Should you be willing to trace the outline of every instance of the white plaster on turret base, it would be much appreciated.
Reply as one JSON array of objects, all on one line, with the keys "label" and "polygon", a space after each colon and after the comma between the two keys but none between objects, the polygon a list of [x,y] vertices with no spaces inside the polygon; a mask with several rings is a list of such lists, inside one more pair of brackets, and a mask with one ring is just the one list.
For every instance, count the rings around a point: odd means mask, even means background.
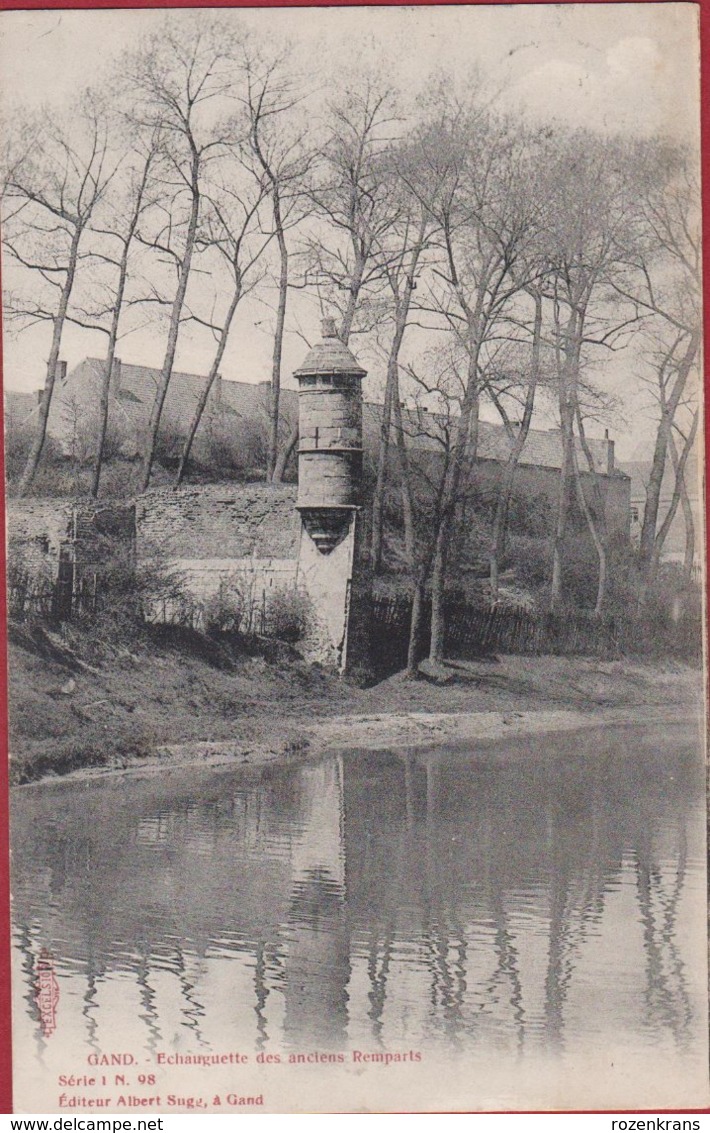
[{"label": "white plaster on turret base", "polygon": [[307,595],[311,604],[311,616],[305,636],[298,645],[306,660],[320,663],[341,673],[345,671],[347,664],[348,609],[355,557],[355,543],[358,533],[358,513],[352,510],[347,533],[329,555],[321,553],[303,525],[302,525],[297,580],[299,589]]}]

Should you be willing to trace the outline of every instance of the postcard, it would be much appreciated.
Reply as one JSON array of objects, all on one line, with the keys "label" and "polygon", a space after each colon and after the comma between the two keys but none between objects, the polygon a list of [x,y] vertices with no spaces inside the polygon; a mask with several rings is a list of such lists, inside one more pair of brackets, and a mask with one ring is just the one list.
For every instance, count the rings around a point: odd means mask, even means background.
[{"label": "postcard", "polygon": [[112,1114],[693,1109],[708,1106],[702,341],[698,6],[688,3],[395,6],[1,11],[3,341],[9,679],[13,1104],[16,1113]]}]

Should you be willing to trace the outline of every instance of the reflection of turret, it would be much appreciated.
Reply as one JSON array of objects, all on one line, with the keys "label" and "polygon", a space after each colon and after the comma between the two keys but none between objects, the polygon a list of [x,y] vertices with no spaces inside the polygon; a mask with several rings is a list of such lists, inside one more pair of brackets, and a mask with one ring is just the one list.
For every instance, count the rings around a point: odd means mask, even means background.
[{"label": "reflection of turret", "polygon": [[347,1033],[347,987],[350,977],[349,941],[346,912],[343,867],[341,761],[333,760],[302,770],[309,788],[304,792],[310,800],[308,812],[292,850],[293,886],[287,933],[285,1033],[294,1045],[312,1042],[322,1045],[341,1046]]},{"label": "reflection of turret", "polygon": [[[262,1047],[286,1037],[293,1047],[342,1046],[346,1032],[358,1042],[364,1030],[386,1045],[405,1033],[448,1045],[493,1042],[498,1050],[565,1045],[571,1054],[580,1041],[580,1022],[596,1011],[601,1022],[683,1042],[695,1037],[704,1005],[697,988],[702,929],[697,891],[702,845],[702,775],[692,738],[664,748],[623,734],[592,730],[556,741],[558,755],[551,758],[547,736],[474,758],[439,751],[357,753],[313,765],[251,772],[215,771],[123,781],[49,786],[18,794],[14,806],[14,903],[18,973],[23,971],[27,1033],[43,1044],[37,1013],[36,964],[41,945],[53,950],[62,991],[56,1042],[77,1028],[87,1041],[105,1046],[107,1030],[123,1030],[141,1044],[172,1040],[218,1043],[226,1020]],[[623,976],[612,985],[607,978],[610,960]]]},{"label": "reflection of turret", "polygon": [[299,383],[299,485],[297,506],[302,523],[299,557],[299,585],[310,597],[313,617],[302,647],[310,660],[323,662],[343,672],[361,662],[368,649],[362,628],[366,620],[364,601],[368,586],[367,556],[362,501],[362,380],[366,374],[345,344],[338,339],[333,318],[323,320],[323,340],[311,349],[295,376]]}]

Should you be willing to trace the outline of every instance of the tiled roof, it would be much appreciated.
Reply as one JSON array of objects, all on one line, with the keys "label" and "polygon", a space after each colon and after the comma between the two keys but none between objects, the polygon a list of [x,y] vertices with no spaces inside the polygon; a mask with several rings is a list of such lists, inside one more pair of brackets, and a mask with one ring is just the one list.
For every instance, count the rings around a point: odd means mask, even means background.
[{"label": "tiled roof", "polygon": [[[518,463],[525,465],[555,469],[560,468],[562,455],[561,434],[559,430],[542,430],[530,429]],[[434,415],[424,412],[403,410],[403,428],[412,447],[437,452],[443,451],[441,445],[437,439],[442,433],[441,425]],[[479,421],[478,458],[483,460],[506,461],[511,451],[513,442],[503,425]],[[378,446],[382,406],[368,402],[364,407],[363,426],[365,447]],[[592,454],[596,472],[603,474],[608,473],[609,443],[606,439],[588,438],[588,446]],[[585,472],[588,468],[587,458],[577,440],[577,451],[580,467]]]},{"label": "tiled roof", "polygon": [[[139,437],[146,428],[161,372],[151,367],[121,363],[120,391],[114,391],[113,408]],[[268,420],[269,383],[249,383],[220,380],[214,383],[205,412],[205,420],[226,416],[234,420]],[[185,436],[206,381],[205,376],[173,371],[163,412],[163,421],[175,427],[176,434]],[[555,469],[561,466],[561,436],[559,430],[542,430],[530,429],[519,464]],[[442,451],[436,440],[440,428],[434,415],[407,409],[402,413],[409,444],[420,450]],[[504,461],[509,455],[513,442],[502,425],[481,421],[479,425],[478,459]],[[76,383],[78,387],[85,382],[98,390],[104,367],[103,360],[88,358],[72,371],[58,391],[58,399]],[[378,445],[382,406],[376,403],[365,403],[363,410],[363,430],[365,447],[376,451]],[[590,438],[589,443],[597,472],[607,474],[610,441]],[[296,390],[282,388],[280,402],[282,417],[289,420],[296,419],[298,395]],[[347,373],[362,372],[354,358],[339,339],[326,339],[327,344],[333,343],[337,354],[342,349],[348,357]],[[578,443],[578,455],[581,469],[587,470],[587,458]],[[309,360],[318,347],[311,351],[300,372],[311,372]],[[54,429],[58,428],[58,414],[55,410]]]}]

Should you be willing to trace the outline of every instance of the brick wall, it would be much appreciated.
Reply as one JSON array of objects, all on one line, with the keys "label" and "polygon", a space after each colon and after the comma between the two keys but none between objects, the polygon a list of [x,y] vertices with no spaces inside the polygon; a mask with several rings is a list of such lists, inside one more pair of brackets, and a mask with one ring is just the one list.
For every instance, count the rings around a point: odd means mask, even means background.
[{"label": "brick wall", "polygon": [[136,535],[138,556],[156,548],[175,560],[240,560],[253,557],[264,559],[296,559],[298,551],[299,521],[295,510],[296,488],[291,485],[230,484],[148,492],[136,500]]},{"label": "brick wall", "polygon": [[295,509],[296,487],[291,485],[230,484],[147,492],[136,501],[136,552],[139,560],[156,554],[167,559],[180,574],[185,588],[199,606],[219,593],[221,583],[245,596],[247,605],[257,618],[248,627],[259,629],[268,612],[270,597],[274,592],[295,586],[300,528],[299,516]]},{"label": "brick wall", "polygon": [[6,501],[6,520],[8,541],[11,558],[14,552],[32,574],[56,576],[61,548],[72,540],[73,534],[75,505],[70,501],[51,499],[10,499]]}]

